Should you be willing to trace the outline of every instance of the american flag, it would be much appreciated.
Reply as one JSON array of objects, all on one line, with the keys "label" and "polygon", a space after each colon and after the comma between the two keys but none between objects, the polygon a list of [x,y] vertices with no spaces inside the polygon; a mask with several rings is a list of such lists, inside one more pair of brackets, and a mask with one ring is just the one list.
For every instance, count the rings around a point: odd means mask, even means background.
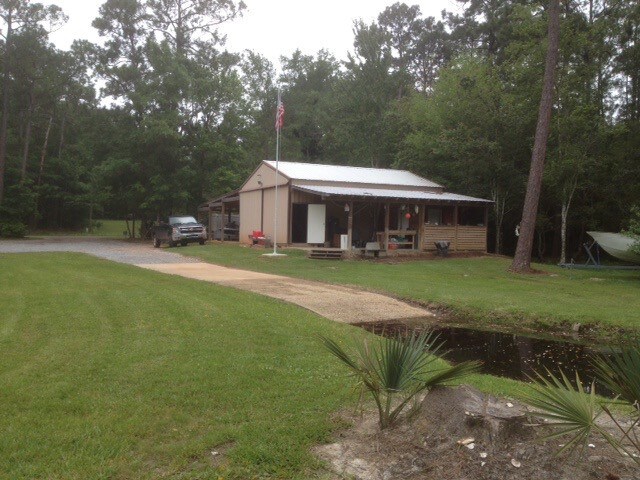
[{"label": "american flag", "polygon": [[278,105],[276,114],[275,127],[276,131],[281,131],[279,130],[283,127],[285,110],[284,105],[280,99],[278,101]]}]

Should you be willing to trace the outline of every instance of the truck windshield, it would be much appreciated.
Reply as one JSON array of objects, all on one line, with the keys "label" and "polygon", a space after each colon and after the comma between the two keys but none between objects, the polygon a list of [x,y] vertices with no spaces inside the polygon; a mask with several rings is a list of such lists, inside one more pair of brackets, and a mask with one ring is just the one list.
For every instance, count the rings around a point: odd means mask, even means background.
[{"label": "truck windshield", "polygon": [[196,219],[194,217],[188,216],[183,216],[179,217],[169,217],[169,224],[174,225],[178,224],[182,224],[197,223]]}]

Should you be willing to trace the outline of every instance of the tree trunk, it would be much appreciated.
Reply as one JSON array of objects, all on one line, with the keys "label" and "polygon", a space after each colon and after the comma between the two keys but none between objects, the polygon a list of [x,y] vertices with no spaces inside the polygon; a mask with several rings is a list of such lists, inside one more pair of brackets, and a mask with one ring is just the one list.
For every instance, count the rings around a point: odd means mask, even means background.
[{"label": "tree trunk", "polygon": [[570,189],[568,196],[564,200],[561,209],[561,250],[560,259],[559,263],[563,264],[566,263],[566,239],[567,223],[568,215],[571,203],[576,187],[577,181],[574,181]]},{"label": "tree trunk", "polygon": [[3,61],[2,110],[2,118],[0,124],[0,205],[2,205],[4,196],[4,183],[6,160],[7,139],[9,100],[10,68],[11,64],[10,59],[12,36],[12,10],[9,10],[7,18],[7,33],[5,39],[5,53]]},{"label": "tree trunk", "polygon": [[555,77],[559,46],[559,0],[550,0],[548,35],[548,46],[542,92],[531,164],[524,205],[520,231],[515,255],[510,270],[519,273],[526,273],[531,271],[531,258],[537,213],[543,175],[549,129],[552,111]]},{"label": "tree trunk", "polygon": [[26,180],[27,168],[30,144],[31,131],[32,127],[32,115],[34,110],[35,102],[35,88],[33,85],[30,95],[30,101],[26,117],[26,123],[24,140],[23,155],[21,167],[21,178],[20,183],[23,184]]},{"label": "tree trunk", "polygon": [[66,122],[66,112],[63,112],[63,114],[60,129],[60,135],[58,149],[58,158],[61,158],[62,152],[64,145],[64,138]]},{"label": "tree trunk", "polygon": [[545,232],[541,230],[537,231],[538,237],[537,247],[538,251],[538,259],[540,263],[544,262],[545,253],[546,249],[545,240]]},{"label": "tree trunk", "polygon": [[[50,115],[49,120],[45,134],[45,138],[43,144],[40,160],[39,171],[37,179],[37,187],[40,187],[42,183],[42,179],[48,146],[49,136],[53,121],[53,115]],[[37,218],[39,210],[39,205],[40,195],[39,188],[37,188],[36,192],[36,210],[33,215],[30,223],[30,227],[33,231],[37,225]]]},{"label": "tree trunk", "polygon": [[41,154],[37,184],[39,186],[41,185],[44,168],[48,146],[50,133],[52,127],[53,119],[53,115],[50,115],[46,131]]},{"label": "tree trunk", "polygon": [[495,249],[495,253],[499,255],[502,253],[502,218],[500,218],[496,217],[496,228]]},{"label": "tree trunk", "polygon": [[563,202],[561,212],[561,249],[559,263],[564,265],[566,262],[566,240],[567,220],[569,208],[569,202]]},{"label": "tree trunk", "polygon": [[496,229],[495,246],[495,254],[502,254],[502,229],[504,218],[506,211],[506,206],[507,194],[501,195],[497,187],[492,190],[492,198],[494,202],[494,209]]}]

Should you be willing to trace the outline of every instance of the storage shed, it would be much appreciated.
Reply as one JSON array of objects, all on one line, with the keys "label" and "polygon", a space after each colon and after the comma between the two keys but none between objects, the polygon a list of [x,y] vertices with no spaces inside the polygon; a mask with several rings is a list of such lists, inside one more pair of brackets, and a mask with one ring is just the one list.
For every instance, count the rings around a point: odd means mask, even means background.
[{"label": "storage shed", "polygon": [[261,231],[266,237],[274,238],[275,226],[274,220],[276,185],[278,186],[277,244],[339,247],[346,242],[347,248],[364,248],[368,242],[377,242],[383,250],[434,250],[436,241],[449,242],[451,251],[486,252],[488,208],[493,203],[489,200],[446,192],[443,186],[407,171],[279,161],[276,180],[276,161],[264,160],[239,190],[239,209],[240,217],[239,240],[250,244],[252,232]]}]

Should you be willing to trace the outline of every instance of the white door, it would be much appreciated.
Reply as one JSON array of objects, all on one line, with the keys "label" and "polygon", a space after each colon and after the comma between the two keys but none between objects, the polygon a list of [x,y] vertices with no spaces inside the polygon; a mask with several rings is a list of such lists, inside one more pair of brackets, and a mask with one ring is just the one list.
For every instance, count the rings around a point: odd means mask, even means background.
[{"label": "white door", "polygon": [[308,243],[320,244],[325,242],[326,205],[322,204],[309,204],[308,207],[307,242]]}]

